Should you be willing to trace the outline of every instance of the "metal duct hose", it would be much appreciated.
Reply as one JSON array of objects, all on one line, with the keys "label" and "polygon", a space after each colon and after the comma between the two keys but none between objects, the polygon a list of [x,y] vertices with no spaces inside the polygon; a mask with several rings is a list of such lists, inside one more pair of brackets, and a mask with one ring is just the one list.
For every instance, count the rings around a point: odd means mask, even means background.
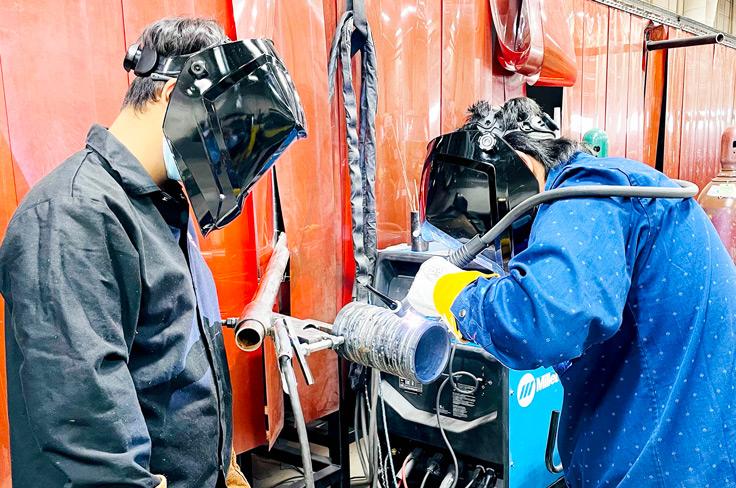
[{"label": "metal duct hose", "polygon": [[423,384],[432,383],[442,372],[446,366],[450,350],[449,337],[445,326],[438,320],[429,319],[410,312],[401,318],[388,309],[358,302],[352,302],[344,307],[336,317],[332,331],[334,335],[344,337],[344,342],[337,351],[348,360]]}]

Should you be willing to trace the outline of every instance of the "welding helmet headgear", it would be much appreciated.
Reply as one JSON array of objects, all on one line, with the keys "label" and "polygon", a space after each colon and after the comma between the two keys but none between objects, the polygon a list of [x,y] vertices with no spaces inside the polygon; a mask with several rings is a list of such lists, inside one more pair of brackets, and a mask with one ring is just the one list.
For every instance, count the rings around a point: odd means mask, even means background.
[{"label": "welding helmet headgear", "polygon": [[138,45],[131,46],[123,65],[127,71],[133,70],[137,76],[148,76],[156,80],[178,79],[169,100],[162,131],[169,143],[195,215],[203,235],[227,224],[240,214],[246,196],[256,182],[271,166],[289,144],[296,138],[306,137],[305,116],[293,82],[271,41],[262,38],[225,43],[207,48],[191,55],[160,57],[153,49]]},{"label": "welding helmet headgear", "polygon": [[[463,241],[485,233],[519,203],[539,192],[539,184],[532,171],[516,152],[503,138],[508,132],[522,132],[531,137],[541,139],[554,138],[556,126],[553,121],[537,117],[519,124],[509,131],[505,130],[500,108],[488,106],[485,116],[472,119],[461,129],[439,136],[430,142],[422,176],[422,199],[425,221],[454,238]],[[517,253],[526,246],[531,225],[531,217],[517,222],[507,236],[511,254]]]}]

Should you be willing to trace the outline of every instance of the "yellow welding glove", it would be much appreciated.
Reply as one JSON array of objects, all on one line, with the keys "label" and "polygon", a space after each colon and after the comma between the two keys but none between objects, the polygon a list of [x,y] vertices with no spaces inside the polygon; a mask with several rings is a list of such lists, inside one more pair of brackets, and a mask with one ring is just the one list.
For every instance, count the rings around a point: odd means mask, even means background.
[{"label": "yellow welding glove", "polygon": [[249,484],[236,461],[235,450],[232,451],[231,459],[227,474],[226,481],[226,488],[250,488]]},{"label": "yellow welding glove", "polygon": [[463,289],[479,277],[484,276],[488,277],[492,276],[476,271],[464,271],[460,268],[450,263],[444,258],[435,256],[424,262],[417,273],[406,298],[409,304],[419,313],[425,316],[441,317],[448,326],[451,333],[458,339],[462,339],[455,320],[450,310],[453,303]]},{"label": "yellow welding glove", "polygon": [[435,306],[439,314],[444,320],[452,334],[459,340],[464,340],[460,332],[455,318],[451,311],[451,308],[454,302],[460,294],[467,286],[475,281],[480,277],[490,277],[495,275],[486,274],[476,271],[462,271],[441,276],[437,281],[434,288],[433,297]]},{"label": "yellow welding glove", "polygon": [[160,475],[156,475],[156,477],[160,479],[161,481],[157,487],[155,488],[167,488],[167,482],[165,477]]}]

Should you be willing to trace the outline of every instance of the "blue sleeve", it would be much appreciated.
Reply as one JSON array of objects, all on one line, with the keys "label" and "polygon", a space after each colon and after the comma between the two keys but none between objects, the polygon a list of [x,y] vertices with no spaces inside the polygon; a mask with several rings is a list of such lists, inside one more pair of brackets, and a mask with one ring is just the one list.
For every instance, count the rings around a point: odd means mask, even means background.
[{"label": "blue sleeve", "polygon": [[[587,347],[610,338],[619,329],[631,280],[626,250],[635,248],[636,232],[631,229],[637,214],[634,200],[617,198],[580,198],[556,201],[540,207],[532,229],[529,246],[509,262],[509,276],[493,279],[481,278],[466,288],[453,303],[452,310],[464,337],[474,340],[506,365],[515,369],[532,369],[542,366],[551,366],[580,356]],[[630,185],[627,175],[617,170],[581,168],[577,167],[563,173],[562,187],[587,184]]]}]

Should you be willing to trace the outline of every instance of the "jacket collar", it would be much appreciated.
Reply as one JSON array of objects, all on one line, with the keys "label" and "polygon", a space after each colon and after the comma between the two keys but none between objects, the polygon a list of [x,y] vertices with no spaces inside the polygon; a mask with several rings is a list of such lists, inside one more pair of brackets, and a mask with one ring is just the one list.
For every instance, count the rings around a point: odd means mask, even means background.
[{"label": "jacket collar", "polygon": [[87,136],[86,145],[108,163],[114,173],[118,174],[121,185],[127,193],[134,195],[141,195],[160,191],[159,187],[153,181],[145,169],[141,164],[115,136],[102,126],[95,124],[91,128]]}]

